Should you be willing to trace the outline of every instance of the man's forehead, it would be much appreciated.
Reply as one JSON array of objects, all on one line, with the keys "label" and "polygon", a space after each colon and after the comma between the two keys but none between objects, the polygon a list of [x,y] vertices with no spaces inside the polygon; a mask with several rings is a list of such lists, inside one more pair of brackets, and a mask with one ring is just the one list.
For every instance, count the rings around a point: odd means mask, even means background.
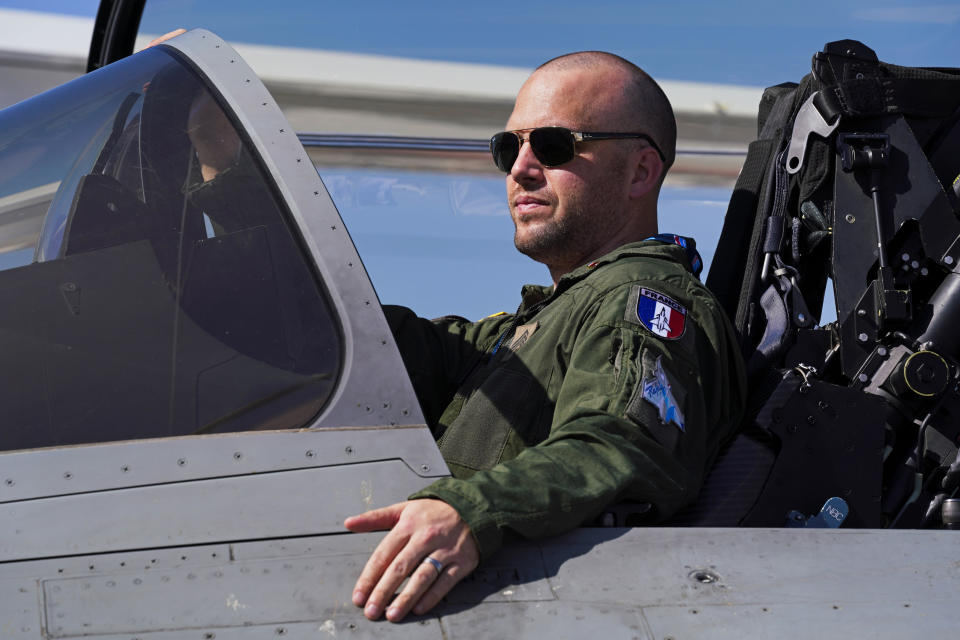
[{"label": "man's forehead", "polygon": [[534,72],[521,88],[508,123],[509,129],[555,125],[578,129],[600,126],[614,126],[622,116],[623,77],[617,69],[599,68],[566,68],[552,69],[548,67]]}]

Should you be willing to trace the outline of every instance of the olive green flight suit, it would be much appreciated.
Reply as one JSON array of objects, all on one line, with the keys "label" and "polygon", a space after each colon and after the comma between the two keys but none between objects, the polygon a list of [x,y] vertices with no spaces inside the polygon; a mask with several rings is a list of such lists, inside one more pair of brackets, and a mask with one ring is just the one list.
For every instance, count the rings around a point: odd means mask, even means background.
[{"label": "olive green flight suit", "polygon": [[[438,480],[410,498],[438,498],[452,505],[470,527],[484,559],[501,547],[505,531],[536,539],[572,529],[617,501],[628,499],[653,504],[653,520],[663,520],[696,497],[708,464],[739,423],[746,398],[745,373],[733,330],[715,299],[691,272],[684,248],[652,240],[625,245],[605,256],[562,277],[556,288],[525,285],[519,310],[471,323],[459,317],[428,321],[401,307],[384,307],[425,414],[453,477]],[[660,299],[682,313],[681,332],[676,338],[663,337],[643,323],[641,315],[650,321],[649,304]]]}]

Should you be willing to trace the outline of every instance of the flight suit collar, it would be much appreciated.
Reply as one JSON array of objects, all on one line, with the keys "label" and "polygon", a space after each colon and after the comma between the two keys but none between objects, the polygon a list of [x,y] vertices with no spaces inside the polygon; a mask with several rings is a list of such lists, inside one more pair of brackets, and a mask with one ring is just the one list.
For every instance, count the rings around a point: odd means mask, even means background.
[{"label": "flight suit collar", "polygon": [[[642,257],[667,260],[678,263],[692,273],[694,272],[686,249],[678,245],[653,239],[630,243],[624,245],[588,264],[577,268],[561,277],[557,287],[557,293],[561,292],[573,284],[587,277],[605,265],[615,262],[623,258],[634,257]],[[688,245],[695,248],[695,243],[692,238],[686,238]]]},{"label": "flight suit collar", "polygon": [[[681,264],[687,270],[694,273],[687,251],[684,247],[654,239],[625,244],[586,265],[577,268],[561,277],[556,287],[530,284],[524,285],[521,292],[522,301],[517,313],[519,317],[535,307],[540,307],[549,300],[560,295],[574,284],[588,277],[605,265],[630,257],[642,257],[667,260]],[[692,238],[685,238],[689,246],[695,251],[695,243]]]}]

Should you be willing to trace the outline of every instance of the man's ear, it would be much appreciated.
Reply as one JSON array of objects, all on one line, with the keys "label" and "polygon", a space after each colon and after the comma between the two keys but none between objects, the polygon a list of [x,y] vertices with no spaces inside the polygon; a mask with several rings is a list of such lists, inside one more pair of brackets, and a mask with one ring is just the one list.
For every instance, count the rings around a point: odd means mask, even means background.
[{"label": "man's ear", "polygon": [[631,155],[633,171],[629,194],[631,198],[641,198],[657,188],[660,183],[660,178],[663,171],[663,162],[656,150],[647,145]]}]

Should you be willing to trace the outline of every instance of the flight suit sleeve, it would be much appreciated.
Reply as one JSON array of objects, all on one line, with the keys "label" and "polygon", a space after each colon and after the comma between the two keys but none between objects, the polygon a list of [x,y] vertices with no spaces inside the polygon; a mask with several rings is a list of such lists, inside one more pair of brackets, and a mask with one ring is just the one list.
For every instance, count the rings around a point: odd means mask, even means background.
[{"label": "flight suit sleeve", "polygon": [[384,305],[383,311],[395,339],[420,404],[429,425],[434,428],[442,413],[465,378],[499,336],[512,316],[504,314],[477,322],[472,322],[460,317],[452,316],[429,320],[419,317],[410,309],[400,306]]},{"label": "flight suit sleeve", "polygon": [[[708,461],[714,456],[722,438],[738,423],[743,404],[744,372],[729,331],[715,308],[690,310],[682,340],[665,340],[638,323],[624,319],[632,289],[627,288],[605,297],[578,331],[558,397],[549,436],[537,445],[525,449],[516,457],[464,479],[447,478],[438,481],[411,497],[441,499],[454,506],[470,527],[484,559],[501,547],[506,531],[534,539],[565,532],[598,515],[608,505],[626,499],[652,504],[654,521],[664,519],[697,496]],[[658,384],[668,383],[672,400],[663,402]]]}]

